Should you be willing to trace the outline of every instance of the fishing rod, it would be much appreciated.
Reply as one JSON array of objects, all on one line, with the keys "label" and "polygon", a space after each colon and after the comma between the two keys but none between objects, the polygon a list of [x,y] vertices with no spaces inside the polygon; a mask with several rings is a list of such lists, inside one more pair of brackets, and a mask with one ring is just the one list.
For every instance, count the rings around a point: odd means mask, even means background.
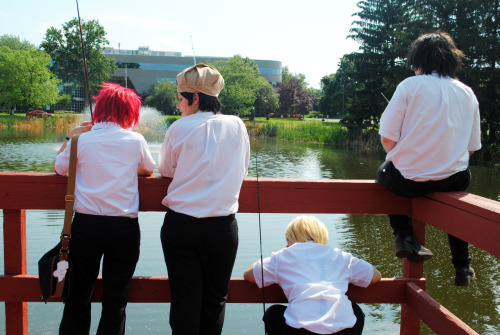
[{"label": "fishing rod", "polygon": [[382,96],[386,101],[388,104],[390,102],[385,95],[381,92],[380,93]]},{"label": "fishing rod", "polygon": [[260,254],[261,279],[262,287],[262,297],[263,313],[265,313],[265,299],[264,278],[263,259],[262,236],[261,218],[260,201],[260,194],[258,166],[258,157],[257,144],[256,127],[256,123],[255,106],[253,109],[254,133],[254,145],[255,157],[256,179],[257,200],[258,214],[259,232]]},{"label": "fishing rod", "polygon": [[81,22],[79,10],[78,0],[76,0],[76,2],[78,17],[79,29],[81,41],[82,55],[83,58],[84,72],[86,80],[87,90],[89,105],[91,119],[92,121],[92,113],[93,115],[92,106],[92,100],[90,90],[89,81],[85,51]]}]

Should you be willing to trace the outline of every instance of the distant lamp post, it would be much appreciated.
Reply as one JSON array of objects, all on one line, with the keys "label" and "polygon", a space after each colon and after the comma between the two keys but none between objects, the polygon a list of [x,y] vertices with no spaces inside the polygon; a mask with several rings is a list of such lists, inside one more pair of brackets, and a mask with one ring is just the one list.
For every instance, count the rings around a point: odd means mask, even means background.
[{"label": "distant lamp post", "polygon": [[343,96],[342,103],[342,113],[341,117],[345,116],[344,115],[345,101],[345,86],[346,85],[342,84],[343,91],[341,92],[343,93],[342,98]]}]

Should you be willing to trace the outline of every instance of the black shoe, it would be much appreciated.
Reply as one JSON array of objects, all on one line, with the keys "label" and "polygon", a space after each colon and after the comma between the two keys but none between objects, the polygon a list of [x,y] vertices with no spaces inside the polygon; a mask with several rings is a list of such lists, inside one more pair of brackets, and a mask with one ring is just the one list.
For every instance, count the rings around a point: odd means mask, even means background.
[{"label": "black shoe", "polygon": [[455,286],[469,286],[471,282],[475,281],[476,279],[475,270],[471,267],[467,267],[469,268],[459,268],[455,269]]},{"label": "black shoe", "polygon": [[428,249],[422,246],[416,239],[413,235],[397,235],[395,239],[395,253],[397,257],[402,258],[406,258],[412,262],[422,262],[427,260],[433,257],[433,253]]}]

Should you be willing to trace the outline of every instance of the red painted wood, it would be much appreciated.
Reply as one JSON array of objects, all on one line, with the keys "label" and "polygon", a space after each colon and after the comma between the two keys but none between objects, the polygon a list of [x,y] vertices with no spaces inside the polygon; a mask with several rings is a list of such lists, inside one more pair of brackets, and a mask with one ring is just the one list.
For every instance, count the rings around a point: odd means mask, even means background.
[{"label": "red painted wood", "polygon": [[[376,182],[368,180],[315,180],[259,178],[261,212],[266,213],[340,213],[363,214],[408,214],[411,210],[411,200],[395,196]],[[0,184],[2,188],[0,195],[0,207],[7,209],[64,209],[64,199],[67,178],[55,174],[28,172],[0,172]],[[167,210],[160,202],[166,194],[171,179],[155,175],[151,177],[139,177],[140,211],[163,211]],[[243,183],[240,198],[240,205],[239,212],[246,213],[258,213],[257,199],[256,178],[246,178]]]},{"label": "red painted wood", "polygon": [[[4,221],[3,225],[4,235],[4,273],[7,275],[24,275],[27,273],[26,250],[26,214],[24,209],[18,209],[14,210],[4,210]],[[5,306],[6,334],[13,335],[28,335],[28,323],[27,302],[20,301],[16,302],[6,301]],[[19,285],[16,289],[19,290]],[[5,238],[7,236],[10,238]]]},{"label": "red painted wood", "polygon": [[435,300],[419,287],[413,283],[410,282],[406,284],[406,303],[407,307],[420,316],[425,323],[437,334],[441,334],[445,335],[452,334],[454,335],[479,334],[471,328],[443,306],[436,302]]},{"label": "red painted wood", "polygon": [[401,316],[400,331],[400,335],[420,335],[420,318],[408,308],[406,304],[401,304]]},{"label": "red painted wood", "polygon": [[[425,222],[462,238],[495,255],[500,257],[500,203],[462,192],[436,193],[418,199],[408,199],[395,196],[373,181],[369,180],[316,180],[259,178],[261,213],[335,213],[358,214],[413,214],[416,236],[422,243],[425,238]],[[25,209],[63,209],[67,178],[47,173],[36,173],[0,172],[0,208],[4,208],[4,252],[6,275],[0,277],[0,301],[6,301],[7,334],[27,334],[27,301],[41,301],[37,276],[26,276],[26,264]],[[369,288],[350,287],[348,294],[354,301],[369,303],[403,303],[401,334],[419,334],[419,317],[437,329],[436,333],[470,334],[462,322],[429,297],[424,299],[425,280],[421,278],[424,265],[405,262],[403,272],[406,278],[396,279],[384,279],[379,283]],[[134,277],[131,284],[130,302],[170,302],[168,277]],[[161,203],[171,179],[157,176],[139,178],[140,211],[166,211]],[[232,278],[228,302],[261,303],[262,299],[261,290],[240,278]],[[257,213],[257,178],[245,178],[240,197],[240,213]],[[265,289],[266,302],[286,302],[278,285]],[[101,280],[97,281],[95,301],[100,301],[102,294]],[[453,321],[439,326],[440,318]],[[434,309],[432,313],[428,311],[429,300]]]},{"label": "red painted wood", "polygon": [[[440,201],[425,197],[418,198],[413,200],[413,217],[464,240],[500,258],[500,202],[497,202],[475,196],[474,197],[464,196],[465,201],[461,202],[458,194],[450,194],[451,198],[446,198],[447,193],[438,195],[433,193],[433,196]],[[451,201],[444,202],[443,199]]]},{"label": "red painted wood", "polygon": [[[406,258],[403,263],[403,277],[414,278],[419,278],[423,277],[424,263],[422,262],[415,263],[413,262],[409,262]],[[425,224],[418,220],[412,217],[412,223],[415,236],[420,243],[425,246]]]},{"label": "red painted wood", "polygon": [[[413,282],[420,287],[425,287],[425,279],[395,278],[384,278],[378,283],[367,288],[363,288],[351,285],[349,286],[348,295],[353,301],[363,303],[405,303],[405,286],[407,282]],[[11,276],[0,276],[0,301],[22,302],[41,302],[38,277],[33,275]],[[171,301],[168,277],[133,277],[130,288],[129,301],[133,303],[162,303]],[[256,285],[239,278],[232,278],[228,296],[228,303],[262,303],[262,291]],[[267,303],[285,303],[286,299],[280,287],[275,285],[265,288],[264,292]],[[102,279],[99,277],[96,284],[93,301],[99,303],[102,299]],[[60,301],[60,299],[54,299],[53,302]]]},{"label": "red painted wood", "polygon": [[7,335],[28,335],[28,306],[27,302],[5,302],[5,317],[6,323],[5,327]]}]

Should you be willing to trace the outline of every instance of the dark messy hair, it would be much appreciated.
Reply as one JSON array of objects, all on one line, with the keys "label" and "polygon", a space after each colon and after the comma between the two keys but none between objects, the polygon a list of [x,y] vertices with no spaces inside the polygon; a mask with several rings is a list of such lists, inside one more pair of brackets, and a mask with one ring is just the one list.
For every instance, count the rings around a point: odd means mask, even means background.
[{"label": "dark messy hair", "polygon": [[[197,93],[199,97],[199,108],[197,108],[201,111],[208,112],[220,113],[222,105],[221,104],[218,98],[214,96],[210,96],[203,93]],[[194,93],[186,92],[180,92],[181,95],[188,101],[188,105],[192,105],[193,101]]]},{"label": "dark messy hair", "polygon": [[438,30],[434,32],[421,35],[412,43],[409,51],[407,63],[410,68],[414,70],[421,69],[423,74],[430,74],[435,71],[441,76],[448,76],[453,78],[457,72],[461,69],[464,53],[458,49],[449,34]]}]

